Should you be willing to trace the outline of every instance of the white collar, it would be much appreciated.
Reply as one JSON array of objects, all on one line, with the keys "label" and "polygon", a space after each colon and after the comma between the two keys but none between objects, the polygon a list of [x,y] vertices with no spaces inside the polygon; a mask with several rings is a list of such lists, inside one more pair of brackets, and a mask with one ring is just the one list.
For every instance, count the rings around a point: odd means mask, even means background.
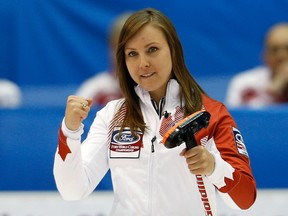
[{"label": "white collar", "polygon": [[[164,104],[168,104],[173,106],[174,108],[177,103],[178,106],[179,102],[179,97],[180,87],[178,83],[175,79],[170,79],[168,82],[167,86],[165,99],[166,103]],[[151,105],[151,98],[149,92],[142,88],[142,87],[138,85],[134,87],[136,93],[140,99],[143,103],[150,103]]]}]

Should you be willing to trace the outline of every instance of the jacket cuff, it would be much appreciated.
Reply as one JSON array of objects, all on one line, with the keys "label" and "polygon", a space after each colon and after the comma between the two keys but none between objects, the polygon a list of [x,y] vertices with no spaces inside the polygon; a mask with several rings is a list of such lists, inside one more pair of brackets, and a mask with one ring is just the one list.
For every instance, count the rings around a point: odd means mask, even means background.
[{"label": "jacket cuff", "polygon": [[215,159],[215,167],[213,173],[207,177],[212,183],[213,184],[219,189],[225,186],[226,186],[225,179],[226,178],[233,180],[233,174],[235,170],[230,164],[223,160],[219,154],[213,154]]},{"label": "jacket cuff", "polygon": [[85,124],[81,123],[80,127],[76,130],[75,131],[68,129],[65,123],[65,116],[62,121],[62,123],[61,128],[64,135],[68,138],[75,140],[80,140],[81,138],[82,133],[83,135],[84,129],[84,125]]}]

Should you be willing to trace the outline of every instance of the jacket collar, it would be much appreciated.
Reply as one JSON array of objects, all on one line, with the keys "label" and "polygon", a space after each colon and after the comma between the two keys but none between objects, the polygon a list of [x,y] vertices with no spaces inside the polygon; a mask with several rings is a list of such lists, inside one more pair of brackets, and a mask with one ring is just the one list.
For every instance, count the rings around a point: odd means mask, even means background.
[{"label": "jacket collar", "polygon": [[[174,107],[179,104],[179,97],[180,87],[178,83],[175,79],[171,79],[168,81],[165,98],[166,104],[172,105]],[[142,87],[138,85],[134,87],[136,93],[140,99],[143,103],[151,103],[151,98],[149,92],[142,88]]]}]

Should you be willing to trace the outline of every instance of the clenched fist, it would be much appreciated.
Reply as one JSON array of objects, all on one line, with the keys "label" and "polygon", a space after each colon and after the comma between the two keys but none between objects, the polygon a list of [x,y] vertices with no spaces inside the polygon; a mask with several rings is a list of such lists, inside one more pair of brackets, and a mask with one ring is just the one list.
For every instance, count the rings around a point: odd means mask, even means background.
[{"label": "clenched fist", "polygon": [[71,96],[68,97],[66,106],[65,115],[65,123],[67,128],[73,131],[78,129],[79,128],[82,121],[87,118],[89,112],[92,104],[92,99],[87,99],[83,97],[71,95]]}]

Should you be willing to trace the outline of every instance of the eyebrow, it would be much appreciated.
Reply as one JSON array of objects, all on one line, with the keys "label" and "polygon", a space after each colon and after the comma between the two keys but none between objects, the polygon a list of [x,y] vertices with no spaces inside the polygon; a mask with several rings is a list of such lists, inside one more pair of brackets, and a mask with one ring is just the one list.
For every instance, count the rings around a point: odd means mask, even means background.
[{"label": "eyebrow", "polygon": [[[149,44],[145,45],[145,49],[146,48],[150,46],[156,44],[154,45],[159,44],[161,43],[158,42],[150,42],[152,43],[147,43]],[[129,49],[130,50],[137,50],[135,48],[131,48],[127,47],[127,48],[124,49],[127,50]]]}]

